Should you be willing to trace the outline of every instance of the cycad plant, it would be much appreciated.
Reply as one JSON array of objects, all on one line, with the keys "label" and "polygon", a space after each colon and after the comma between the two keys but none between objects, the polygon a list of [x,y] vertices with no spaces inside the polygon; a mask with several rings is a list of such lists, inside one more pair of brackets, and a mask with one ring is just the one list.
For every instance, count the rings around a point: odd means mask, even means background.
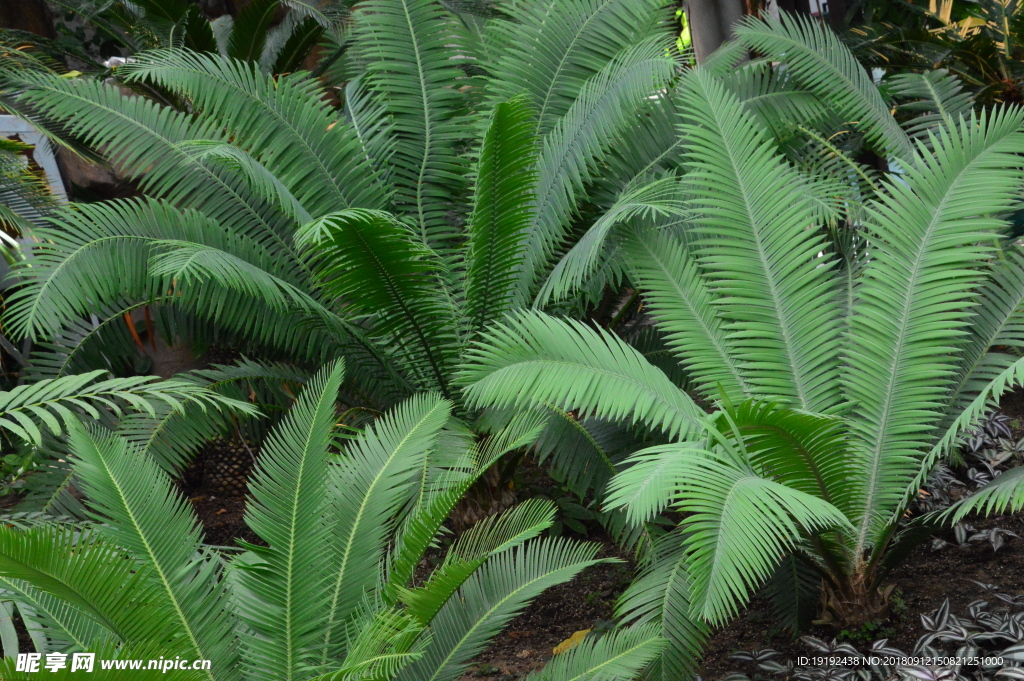
[{"label": "cycad plant", "polygon": [[[754,590],[765,588],[791,626],[806,609],[841,626],[855,626],[884,614],[889,593],[885,574],[925,534],[923,518],[905,525],[907,511],[932,467],[952,451],[962,434],[1004,390],[1024,376],[1024,361],[1005,351],[1024,342],[1024,250],[1005,234],[1024,179],[1024,111],[1004,107],[953,115],[941,108],[898,125],[871,80],[836,39],[808,22],[784,19],[780,22],[748,22],[738,30],[741,46],[754,47],[782,63],[741,66],[734,72],[715,62],[685,76],[679,90],[683,176],[691,218],[681,228],[619,230],[616,251],[691,382],[692,394],[684,391],[633,347],[606,330],[536,312],[516,314],[487,332],[471,352],[462,376],[471,404],[522,407],[543,402],[598,418],[615,419],[661,437],[662,444],[637,452],[610,484],[606,506],[625,508],[634,523],[644,523],[670,508],[680,523],[656,545],[646,572],[620,601],[620,614],[641,620],[659,619],[672,646],[662,661],[663,678],[681,678],[697,653],[707,625],[722,625],[738,612]],[[769,123],[786,118],[749,105],[751,86],[766,68],[789,79],[774,95],[802,92],[837,114],[859,107],[862,136],[887,152],[888,174],[862,165],[837,146],[807,166],[786,158]],[[969,505],[992,509],[1021,501],[1016,476],[1001,480]],[[820,198],[843,196],[842,219],[829,218]],[[576,248],[559,267],[586,273]],[[930,74],[936,82],[951,83],[947,74]],[[836,177],[844,178],[836,190],[824,189]]]},{"label": "cycad plant", "polygon": [[[605,229],[623,220],[670,221],[678,211],[677,185],[669,179],[638,192],[637,184],[661,176],[678,161],[672,133],[673,106],[664,94],[677,73],[670,16],[658,0],[564,0],[508,4],[499,12],[467,14],[473,3],[378,0],[359,4],[351,23],[355,76],[338,91],[327,92],[306,73],[271,77],[250,63],[178,49],[144,53],[116,71],[122,80],[150,83],[187,105],[188,113],[131,95],[97,80],[25,76],[18,79],[19,102],[94,144],[125,174],[137,178],[145,198],[76,206],[62,214],[53,228],[37,230],[31,265],[19,269],[7,316],[14,334],[46,341],[32,360],[37,377],[106,366],[105,346],[131,348],[123,316],[144,307],[152,312],[154,333],[199,346],[213,341],[241,348],[252,357],[309,366],[340,356],[349,359],[348,404],[381,410],[419,391],[432,390],[461,403],[451,377],[467,344],[490,321],[533,300],[556,255],[591,225]],[[612,268],[588,290],[594,300],[622,273]],[[566,429],[576,422],[562,414]]]},{"label": "cycad plant", "polygon": [[[598,545],[538,536],[551,524],[554,511],[550,502],[529,502],[475,526],[451,543],[436,570],[424,579],[416,567],[441,537],[442,524],[453,504],[492,458],[534,436],[537,425],[521,421],[479,446],[451,416],[452,403],[435,394],[421,394],[404,401],[357,434],[339,426],[336,404],[343,373],[340,361],[316,374],[265,443],[250,482],[245,521],[261,541],[235,549],[206,546],[194,511],[143,449],[116,435],[74,426],[71,436],[72,459],[93,521],[90,525],[44,522],[25,530],[6,527],[0,530],[0,583],[27,623],[39,625],[38,652],[98,650],[110,657],[145,657],[138,650],[158,651],[164,659],[210,660],[209,670],[177,672],[181,677],[211,679],[451,680],[460,677],[467,664],[498,631],[544,589],[567,580],[594,563]],[[586,678],[629,679],[658,652],[663,643],[655,626],[639,626],[585,642],[577,650],[559,657],[534,678],[552,680]],[[32,678],[17,674],[7,658],[4,679]]]},{"label": "cycad plant", "polygon": [[282,73],[298,70],[320,41],[327,40],[332,46],[345,41],[344,23],[351,3],[344,0],[321,2],[260,0],[244,3],[235,15],[225,14],[212,20],[207,17],[201,5],[187,0],[143,0],[139,2],[80,0],[61,0],[57,3],[107,42],[131,54],[159,47],[182,47],[196,51],[223,55],[258,64],[266,72]]},{"label": "cycad plant", "polygon": [[892,6],[896,16],[886,17],[886,13],[858,29],[854,38],[856,48],[870,63],[894,72],[925,72],[932,69],[943,68],[957,75],[969,90],[974,92],[979,101],[1021,103],[1024,99],[1024,70],[1021,66],[1021,40],[1024,36],[1024,6],[1017,0],[982,0],[972,1],[948,0],[938,3],[917,0]]}]

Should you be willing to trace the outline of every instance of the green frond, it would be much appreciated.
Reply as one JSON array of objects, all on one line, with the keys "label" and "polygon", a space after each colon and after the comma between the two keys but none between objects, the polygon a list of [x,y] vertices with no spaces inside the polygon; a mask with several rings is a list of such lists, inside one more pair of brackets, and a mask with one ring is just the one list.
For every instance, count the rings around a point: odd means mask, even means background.
[{"label": "green frond", "polygon": [[1024,384],[1024,359],[1018,359],[987,383],[972,401],[960,410],[959,414],[930,449],[926,455],[922,457],[914,471],[916,475],[912,476],[902,491],[905,498],[912,498],[924,483],[933,467],[952,452],[954,447],[958,445],[963,434],[980,423],[983,417],[997,407],[999,398],[1017,386]]},{"label": "green frond", "polygon": [[378,95],[365,86],[363,77],[351,79],[345,86],[345,115],[351,129],[359,143],[364,157],[371,167],[377,172],[381,183],[387,184],[390,188],[392,170],[391,159],[395,151],[396,142],[387,112]]},{"label": "green frond", "polygon": [[520,266],[532,215],[536,176],[535,162],[538,147],[532,110],[523,96],[495,105],[483,141],[477,168],[473,210],[469,220],[469,231],[466,249],[466,314],[472,321],[474,331],[480,331],[491,321],[499,318],[511,307],[516,287],[516,270]]},{"label": "green frond", "polygon": [[691,612],[692,590],[686,555],[678,530],[658,537],[655,541],[650,562],[620,596],[615,609],[615,616],[635,627],[651,623],[661,623],[661,636],[668,640],[665,649],[653,667],[651,678],[657,681],[674,681],[690,678],[697,673],[704,646],[711,633],[708,625],[699,618],[693,617]]},{"label": "green frond", "polygon": [[429,624],[439,610],[473,573],[491,557],[514,548],[539,535],[553,524],[556,510],[553,502],[540,499],[530,499],[499,515],[489,517],[479,522],[462,535],[450,548],[443,563],[433,572],[423,586],[402,592],[400,599],[406,606],[406,611],[425,625]]},{"label": "green frond", "polygon": [[714,281],[716,300],[745,379],[756,396],[784,400],[800,408],[819,412],[836,406],[840,400],[837,371],[839,331],[830,275],[831,261],[818,255],[826,249],[823,237],[814,229],[814,213],[799,175],[781,159],[767,134],[753,122],[736,97],[705,72],[698,70],[686,78],[681,94],[684,123],[680,132],[687,137],[688,180],[695,195],[689,207],[697,214],[697,257],[709,280]]},{"label": "green frond", "polygon": [[601,420],[590,419],[578,420],[566,411],[548,405],[545,410],[549,415],[547,425],[537,438],[533,451],[538,463],[548,465],[553,478],[563,484],[572,492],[582,498],[592,491],[599,500],[608,481],[617,471],[624,454],[637,446],[636,440],[615,425]]},{"label": "green frond", "polygon": [[749,400],[727,409],[727,416],[719,417],[718,430],[728,436],[734,429],[755,468],[775,480],[804,493],[819,497],[845,511],[850,510],[853,506],[849,481],[856,473],[851,464],[848,423],[840,418],[781,408],[772,403]]},{"label": "green frond", "polygon": [[[151,570],[125,558],[122,550],[103,541],[95,532],[81,531],[73,526],[49,525],[24,531],[0,528],[0,576],[12,580],[23,580],[37,589],[66,601],[94,619],[96,623],[114,634],[124,643],[141,643],[163,640],[168,632],[167,623],[173,609],[160,592]],[[164,655],[173,650],[188,650],[180,641],[167,641],[168,647]],[[138,606],[139,602],[148,605],[144,614]]]},{"label": "green frond", "polygon": [[954,504],[943,512],[941,517],[950,523],[957,523],[970,514],[979,513],[987,516],[993,514],[1017,513],[1024,505],[1024,468],[1016,467],[1002,473],[975,493]]},{"label": "green frond", "polygon": [[618,55],[656,34],[668,35],[670,20],[665,4],[652,0],[544,0],[540,2],[514,2],[502,7],[509,15],[490,22],[487,28],[489,41],[501,47],[494,63],[485,65],[491,73],[486,89],[497,100],[502,101],[525,92],[536,115],[540,134],[545,135],[565,116],[581,94],[587,81],[600,72]]},{"label": "green frond", "polygon": [[[36,588],[27,581],[0,577],[0,588],[5,591],[4,597],[12,599],[11,604],[15,606],[31,638],[36,652],[43,653],[55,649],[73,646],[84,649],[98,642],[113,639],[115,635],[83,610],[65,600]],[[5,643],[4,657],[8,656]]]},{"label": "green frond", "polygon": [[770,130],[777,138],[790,134],[795,125],[812,123],[827,117],[826,108],[813,92],[800,87],[785,70],[777,69],[768,60],[756,60],[740,66],[722,75],[722,82],[738,99],[766,130]]},{"label": "green frond", "polygon": [[632,281],[643,291],[658,326],[665,335],[665,339],[705,397],[714,399],[718,397],[720,387],[730,399],[740,400],[754,393],[734,348],[735,340],[730,337],[721,307],[714,305],[714,290],[708,277],[702,273],[691,247],[667,234],[633,234],[624,241],[623,250],[630,267]]},{"label": "green frond", "polygon": [[165,625],[173,637],[182,641],[183,653],[195,659],[210,659],[213,667],[204,676],[210,680],[239,678],[233,619],[221,578],[220,559],[203,550],[200,525],[193,510],[173,487],[171,481],[142,449],[115,435],[97,430],[90,434],[80,425],[74,425],[69,434],[75,472],[88,501],[91,514],[100,524],[96,530],[113,543],[130,551],[141,564],[151,568],[153,578],[172,607]]},{"label": "green frond", "polygon": [[669,176],[644,185],[625,188],[612,206],[597,219],[576,243],[557,263],[538,293],[534,302],[535,307],[542,308],[550,302],[564,299],[576,292],[597,267],[599,259],[607,252],[609,242],[616,227],[623,224],[649,223],[658,218],[680,220],[692,217],[689,211],[683,184],[675,176]]},{"label": "green frond", "polygon": [[402,669],[421,657],[430,640],[429,632],[424,633],[423,625],[407,613],[394,611],[375,612],[358,630],[358,634],[345,646],[347,653],[338,671],[315,678],[309,681],[375,681],[394,678]]},{"label": "green frond", "polygon": [[224,165],[246,180],[251,190],[267,203],[278,205],[287,216],[299,224],[310,222],[312,218],[305,208],[285,184],[265,166],[244,151],[233,145],[215,141],[193,140],[178,145],[200,161],[205,160]]},{"label": "green frond", "polygon": [[712,624],[721,625],[737,613],[748,601],[750,592],[758,588],[772,573],[786,552],[808,533],[830,528],[853,529],[844,514],[826,501],[735,466],[729,459],[710,454],[688,457],[678,464],[676,485],[679,491],[674,508],[684,515],[685,543],[694,596],[692,610]]},{"label": "green frond", "polygon": [[378,95],[389,115],[396,142],[391,160],[394,170],[392,178],[396,185],[395,201],[399,209],[413,217],[417,231],[424,242],[442,251],[451,246],[455,236],[448,214],[463,182],[464,170],[457,156],[457,143],[467,135],[455,114],[465,104],[458,84],[464,75],[456,67],[459,52],[456,33],[450,16],[440,4],[429,0],[372,0],[358,5],[354,18],[356,23],[355,49],[366,62],[366,82]]},{"label": "green frond", "polygon": [[310,381],[291,410],[262,445],[260,457],[249,481],[250,499],[246,509],[245,522],[268,546],[248,546],[253,562],[237,560],[233,563],[241,593],[236,600],[239,614],[252,631],[253,643],[243,648],[243,664],[253,679],[301,679],[308,664],[314,663],[320,637],[329,612],[323,601],[329,574],[331,527],[321,518],[328,494],[328,461],[336,418],[335,405],[343,376],[343,363],[337,362],[325,368]]},{"label": "green frond", "polygon": [[[408,514],[404,526],[400,528],[395,541],[396,549],[388,565],[384,597],[389,604],[395,602],[408,584],[426,551],[435,541],[442,524],[468,489],[505,454],[528,445],[536,440],[544,424],[534,414],[522,413],[511,419],[504,427],[492,432],[478,451],[474,442],[466,455],[459,455],[459,461],[466,457],[476,465],[472,470],[466,471],[455,467],[444,469],[430,481],[429,469],[422,474],[414,507]],[[456,438],[454,443],[450,432],[442,431],[435,451],[444,456],[450,452],[458,453],[466,446]],[[429,464],[431,459],[440,457],[428,456],[425,466]]]},{"label": "green frond", "polygon": [[845,393],[854,406],[853,431],[864,445],[855,449],[857,466],[867,474],[856,481],[863,506],[860,512],[856,554],[873,541],[878,519],[888,517],[903,499],[907,485],[917,476],[925,447],[931,443],[942,402],[948,394],[958,366],[958,354],[971,316],[964,313],[976,304],[984,273],[982,267],[1005,223],[995,215],[1010,208],[1023,178],[1018,156],[1024,149],[1021,112],[997,110],[961,123],[952,131],[941,130],[932,142],[933,151],[919,146],[917,162],[895,181],[888,182],[881,197],[870,205],[867,228],[872,239],[871,257],[861,271],[846,347],[847,368],[843,377]]},{"label": "green frond", "polygon": [[188,97],[202,110],[204,120],[214,122],[231,135],[231,142],[264,164],[315,217],[343,208],[384,208],[387,202],[384,188],[352,130],[324,100],[320,83],[303,73],[273,77],[259,71],[255,65],[181,50],[163,50],[140,55],[137,62],[125,66],[129,79],[152,82]]},{"label": "green frond", "polygon": [[660,628],[656,623],[618,629],[600,637],[588,637],[583,642],[566,652],[556,656],[541,670],[526,677],[526,681],[614,681],[633,678],[662,651],[667,642],[660,634]]},{"label": "green frond", "polygon": [[431,626],[433,638],[423,657],[404,669],[396,681],[452,681],[462,674],[468,662],[479,653],[490,640],[535,597],[546,589],[571,579],[587,567],[607,560],[594,559],[598,546],[556,538],[547,538],[530,542],[513,550],[500,553],[492,557],[463,584],[456,598],[450,598],[433,619]]},{"label": "green frond", "polygon": [[346,620],[357,608],[368,588],[376,586],[381,579],[381,559],[397,515],[415,491],[417,478],[429,453],[436,445],[442,429],[450,416],[451,404],[436,394],[420,394],[404,402],[369,427],[348,445],[336,464],[331,466],[329,480],[331,526],[329,540],[328,579],[325,590],[315,598],[325,604],[328,619],[318,628],[322,662],[329,659],[341,642],[340,632]]},{"label": "green frond", "polygon": [[608,332],[595,330],[578,322],[560,320],[535,312],[509,317],[504,324],[492,328],[464,354],[465,364],[459,375],[459,382],[466,387],[466,400],[471,406],[530,407],[549,403],[567,411],[578,410],[586,416],[609,420],[626,420],[660,430],[670,437],[681,437],[692,430],[702,430],[705,414],[686,393],[680,390],[659,370],[650,364],[639,352]]},{"label": "green frond", "polygon": [[441,390],[445,395],[449,394],[446,366],[452,350],[449,345],[455,325],[455,310],[446,296],[437,291],[444,286],[443,276],[444,265],[408,226],[385,212],[353,209],[330,214],[303,227],[296,238],[301,247],[311,253],[323,293],[327,298],[344,300],[351,314],[374,315],[374,334],[390,339],[404,360],[417,374],[422,386]]},{"label": "green frond", "polygon": [[963,345],[953,387],[946,401],[946,413],[940,428],[948,426],[983,388],[1018,358],[1014,355],[992,349],[998,347],[1017,349],[1024,347],[1024,251],[1014,244],[1001,253],[999,258],[995,259],[980,292],[974,315],[971,320],[968,342]]},{"label": "green frond", "polygon": [[625,509],[627,522],[637,525],[650,521],[667,508],[682,492],[681,484],[686,473],[690,471],[689,459],[708,456],[707,444],[703,442],[678,442],[642,449],[626,459],[619,474],[610,480],[603,508],[610,510]]},{"label": "green frond", "polygon": [[794,553],[784,558],[762,589],[763,596],[768,600],[777,619],[781,625],[791,632],[805,631],[812,623],[820,603],[822,576],[806,561]]},{"label": "green frond", "polygon": [[279,0],[253,0],[242,7],[234,17],[232,29],[228,40],[227,49],[228,56],[238,60],[255,63],[260,59],[267,41],[267,33],[279,9]]},{"label": "green frond", "polygon": [[538,167],[536,210],[519,285],[523,301],[531,293],[536,279],[542,275],[548,261],[565,238],[568,225],[589,181],[606,152],[625,130],[646,100],[667,84],[675,69],[675,63],[666,56],[664,39],[652,38],[624,51],[585,83],[576,100],[551,131],[544,136]]},{"label": "green frond", "polygon": [[[216,436],[234,435],[235,428],[245,433],[252,420],[243,421],[238,412],[226,413],[211,409],[201,410],[187,405],[182,409],[158,408],[156,417],[140,413],[128,414],[118,422],[117,431],[121,436],[143,448],[156,463],[169,472],[180,470],[185,464],[203,445]],[[275,363],[264,363],[243,359],[233,366],[219,365],[178,375],[176,379],[192,382],[203,388],[233,399],[252,402],[271,419],[275,411],[291,405],[301,387],[311,378],[308,373],[290,365]]]},{"label": "green frond", "polygon": [[36,421],[41,422],[54,436],[62,433],[62,425],[69,428],[77,419],[76,411],[94,419],[99,419],[102,411],[109,411],[117,415],[129,410],[143,411],[155,416],[155,405],[162,403],[178,411],[188,403],[206,409],[228,409],[245,414],[253,414],[257,412],[251,405],[216,394],[189,382],[177,380],[160,380],[155,377],[145,376],[96,380],[107,373],[101,369],[90,373],[43,380],[15,387],[10,391],[0,392],[0,427],[39,446],[42,442],[42,432]]},{"label": "green frond", "polygon": [[889,108],[865,69],[832,31],[810,17],[781,13],[780,18],[746,19],[735,30],[738,40],[771,60],[779,61],[786,65],[797,82],[829,104],[847,121],[856,121],[858,126],[879,149],[905,161],[913,158],[913,149],[907,135],[892,117]]},{"label": "green frond", "polygon": [[286,237],[295,226],[273,206],[250,194],[244,180],[231,175],[229,170],[200,163],[179,147],[180,143],[191,140],[228,141],[228,136],[211,120],[201,120],[159,105],[144,97],[126,97],[117,88],[98,81],[41,76],[35,76],[19,84],[25,89],[19,99],[48,118],[65,124],[69,132],[95,148],[101,149],[126,178],[138,179],[141,190],[177,205],[195,207],[226,227],[246,232],[257,232],[278,242],[285,251],[290,244]]},{"label": "green frond", "polygon": [[965,91],[958,78],[944,69],[939,69],[922,73],[900,73],[894,75],[887,81],[895,97],[906,101],[900,104],[897,111],[913,116],[903,126],[912,138],[926,140],[928,132],[940,126],[949,129],[955,128],[959,123],[961,117],[969,118],[974,106],[974,99],[970,91]]}]

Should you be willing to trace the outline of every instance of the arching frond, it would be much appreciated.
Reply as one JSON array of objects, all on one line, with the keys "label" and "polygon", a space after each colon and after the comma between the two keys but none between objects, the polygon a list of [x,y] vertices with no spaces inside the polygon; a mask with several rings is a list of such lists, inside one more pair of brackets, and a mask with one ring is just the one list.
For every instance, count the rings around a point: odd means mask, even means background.
[{"label": "arching frond", "polygon": [[508,16],[491,22],[487,29],[494,34],[488,38],[502,48],[494,63],[487,65],[492,75],[487,88],[498,100],[505,100],[523,92],[527,93],[537,118],[540,134],[546,135],[570,109],[589,79],[604,69],[613,58],[656,33],[667,33],[669,20],[665,6],[656,0],[546,0],[542,2],[511,3],[507,6]]},{"label": "arching frond", "polygon": [[593,223],[587,231],[554,267],[536,297],[535,307],[544,307],[548,302],[562,300],[578,290],[586,278],[593,274],[614,229],[620,224],[663,217],[678,219],[690,217],[683,185],[677,177],[671,176],[637,187],[627,187],[618,197],[613,205]]},{"label": "arching frond", "polygon": [[848,520],[838,509],[818,497],[807,494],[729,464],[728,460],[717,456],[688,457],[680,466],[679,496],[675,507],[686,516],[683,522],[687,534],[684,540],[688,554],[688,564],[694,595],[693,610],[712,624],[721,624],[737,613],[748,600],[751,591],[759,587],[771,574],[786,552],[807,533],[830,528],[852,529]]},{"label": "arching frond", "polygon": [[587,567],[603,561],[594,558],[597,545],[572,542],[557,538],[548,538],[535,541],[516,549],[498,554],[489,560],[462,585],[457,598],[449,599],[435,617],[431,626],[433,638],[423,657],[404,669],[396,681],[452,681],[460,676],[468,663],[504,625],[519,613],[530,600],[547,588],[569,580]]},{"label": "arching frond", "polygon": [[855,121],[868,138],[882,150],[904,160],[912,159],[913,150],[908,137],[892,117],[887,105],[866,71],[835,34],[812,18],[782,13],[780,18],[746,19],[735,31],[739,40],[770,59],[785,63],[796,80],[824,101],[832,105],[845,120]]},{"label": "arching frond", "polygon": [[885,194],[871,206],[868,227],[872,237],[872,256],[863,269],[851,320],[843,381],[847,397],[854,403],[853,429],[864,444],[857,452],[857,462],[868,474],[858,484],[863,505],[858,522],[857,555],[874,540],[875,522],[897,506],[908,484],[917,474],[923,450],[933,437],[938,409],[947,393],[957,367],[958,339],[964,336],[968,318],[963,312],[976,304],[983,273],[981,266],[1004,223],[994,215],[1010,207],[1023,176],[1017,156],[1024,150],[1024,136],[1019,132],[1023,114],[999,109],[966,122],[934,139],[934,151],[919,149],[919,161],[897,181],[888,183]]},{"label": "arching frond", "polygon": [[979,513],[987,516],[996,513],[1017,513],[1024,505],[1024,468],[1016,467],[1002,473],[975,493],[956,503],[942,513],[942,517],[952,523],[957,523],[971,513]]},{"label": "arching frond", "polygon": [[655,541],[650,562],[621,595],[616,605],[615,615],[636,627],[652,621],[661,624],[661,635],[669,642],[652,670],[652,678],[658,681],[673,681],[690,677],[696,673],[704,645],[710,634],[707,624],[691,614],[692,590],[686,555],[680,534],[677,530],[660,537]]},{"label": "arching frond", "polygon": [[928,131],[933,130],[937,127],[953,128],[958,125],[961,117],[969,117],[974,105],[974,99],[969,91],[965,91],[959,80],[944,69],[920,73],[907,73],[895,74],[888,81],[896,97],[909,101],[900,104],[898,110],[914,116],[903,125],[912,138],[926,139]]},{"label": "arching frond", "polygon": [[630,264],[632,279],[643,291],[659,327],[666,335],[666,339],[706,397],[718,398],[720,386],[731,399],[740,400],[753,393],[734,349],[735,340],[730,338],[721,309],[714,304],[713,289],[708,279],[701,271],[692,250],[676,239],[664,234],[636,234],[625,240],[624,251]]},{"label": "arching frond", "polygon": [[283,237],[293,229],[293,222],[274,207],[249,194],[243,180],[232,176],[227,169],[202,164],[178,145],[189,140],[227,141],[227,134],[217,128],[214,121],[201,120],[159,105],[145,97],[124,97],[118,88],[105,85],[99,81],[35,76],[21,84],[25,88],[20,100],[49,118],[65,124],[69,131],[91,145],[104,151],[127,178],[138,178],[140,189],[178,205],[196,207],[217,222],[242,232],[255,232],[268,239],[276,239],[286,252],[290,244]]},{"label": "arching frond", "polygon": [[153,82],[190,98],[203,112],[204,119],[215,122],[232,136],[232,144],[245,150],[265,164],[315,217],[343,208],[385,208],[386,191],[346,122],[325,103],[319,83],[303,74],[272,77],[261,72],[255,65],[181,50],[163,50],[140,55],[137,61],[124,67],[130,79]]},{"label": "arching frond", "polygon": [[173,488],[165,473],[138,447],[115,435],[96,431],[90,434],[79,424],[69,430],[75,471],[95,518],[103,523],[97,530],[114,544],[126,548],[144,565],[151,568],[154,580],[172,607],[166,622],[167,631],[182,642],[183,653],[197,659],[209,659],[214,665],[204,674],[207,679],[239,679],[234,617],[228,606],[227,593],[221,580],[220,559],[203,550],[199,524],[194,512]]},{"label": "arching frond", "polygon": [[265,441],[249,483],[251,499],[246,508],[245,522],[268,546],[248,546],[249,553],[233,563],[239,585],[237,604],[239,613],[260,643],[243,647],[243,662],[248,675],[255,679],[301,679],[308,664],[314,663],[320,636],[328,614],[323,595],[327,586],[331,528],[320,518],[327,500],[328,455],[336,419],[335,407],[344,367],[339,361],[313,377],[286,418]]},{"label": "arching frond", "polygon": [[474,331],[480,331],[492,320],[500,318],[510,307],[515,293],[516,271],[520,265],[532,214],[536,177],[535,161],[538,146],[531,110],[523,96],[496,105],[483,140],[477,169],[473,211],[470,217],[466,257],[466,314],[472,321]]},{"label": "arching frond", "polygon": [[0,427],[38,445],[42,443],[42,430],[36,422],[40,422],[54,435],[62,434],[62,426],[67,427],[78,419],[76,411],[94,419],[100,419],[100,411],[110,411],[117,415],[129,410],[144,411],[152,415],[156,414],[155,404],[162,403],[179,410],[189,403],[201,408],[234,410],[244,414],[256,413],[254,406],[205,390],[196,384],[179,380],[161,380],[150,376],[98,379],[107,374],[102,369],[90,373],[40,381],[15,387],[10,391],[0,392]]},{"label": "arching frond", "polygon": [[706,73],[698,71],[688,78],[681,94],[690,176],[695,195],[690,207],[698,215],[699,243],[696,254],[715,284],[719,308],[747,383],[758,396],[783,399],[800,408],[819,412],[835,406],[840,399],[837,371],[839,330],[829,271],[832,262],[817,255],[825,249],[823,238],[814,229],[814,214],[798,175],[777,154],[766,133],[752,122],[737,99]]},{"label": "arching frond", "polygon": [[653,659],[659,654],[667,642],[660,634],[660,628],[656,625],[640,625],[617,630],[599,638],[588,638],[570,650],[554,657],[541,671],[535,672],[526,677],[526,681],[612,681],[634,677]]},{"label": "arching frond", "polygon": [[414,217],[417,232],[425,243],[443,250],[455,237],[448,214],[463,182],[464,170],[457,158],[456,145],[467,134],[454,115],[462,104],[462,94],[457,85],[463,74],[455,67],[459,53],[450,17],[440,4],[429,0],[372,0],[358,5],[356,13],[356,48],[367,63],[366,84],[377,92],[391,119],[396,142],[391,161],[394,168],[393,180],[397,183],[395,198],[398,208]]},{"label": "arching frond", "polygon": [[569,221],[595,168],[611,144],[630,122],[644,100],[666,85],[674,70],[674,62],[665,56],[664,40],[650,39],[620,54],[587,82],[566,114],[544,138],[538,165],[539,171],[535,217],[531,226],[530,238],[520,282],[520,291],[524,301],[552,255],[564,238]]},{"label": "arching frond", "polygon": [[333,520],[329,538],[328,580],[318,599],[326,604],[327,619],[319,628],[320,659],[326,662],[342,643],[342,633],[346,621],[361,603],[366,589],[375,586],[381,578],[380,559],[397,514],[414,492],[416,479],[430,451],[436,446],[441,430],[450,416],[451,403],[434,394],[422,394],[405,401],[382,419],[374,423],[346,448],[346,452],[330,470],[330,511]]},{"label": "arching frond", "polygon": [[626,420],[660,430],[671,437],[680,437],[691,431],[702,429],[705,415],[689,396],[678,388],[659,370],[646,361],[640,353],[610,333],[594,330],[578,322],[558,320],[539,313],[523,313],[488,331],[482,339],[465,353],[466,364],[460,373],[460,383],[467,386],[465,394],[470,405],[529,407],[549,403],[565,410],[577,410],[586,415],[609,420]]},{"label": "arching frond", "polygon": [[445,286],[442,276],[444,265],[408,226],[385,212],[353,209],[334,213],[304,226],[296,238],[300,245],[311,252],[321,286],[327,298],[345,301],[351,313],[374,315],[374,334],[391,340],[410,367],[418,373],[422,386],[441,390],[447,396],[449,391],[446,363],[450,361],[452,349],[448,344],[456,327],[456,312],[447,296],[437,290]]}]

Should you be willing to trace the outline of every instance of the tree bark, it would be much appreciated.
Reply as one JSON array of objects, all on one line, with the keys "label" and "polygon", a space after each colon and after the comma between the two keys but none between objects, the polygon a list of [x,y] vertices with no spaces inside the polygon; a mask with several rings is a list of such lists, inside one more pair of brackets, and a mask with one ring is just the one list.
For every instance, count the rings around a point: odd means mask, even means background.
[{"label": "tree bark", "polygon": [[778,0],[778,4],[779,8],[787,12],[796,13],[810,14],[810,4],[809,0]]},{"label": "tree bark", "polygon": [[694,49],[698,63],[702,63],[722,44],[733,37],[733,26],[743,17],[743,0],[686,0],[685,5]]},{"label": "tree bark", "polygon": [[845,29],[845,18],[847,11],[846,0],[829,0],[828,3],[829,15],[828,17],[830,26],[836,31],[841,31]]},{"label": "tree bark", "polygon": [[27,31],[51,39],[56,37],[53,20],[44,0],[2,0],[0,4],[0,27]]}]

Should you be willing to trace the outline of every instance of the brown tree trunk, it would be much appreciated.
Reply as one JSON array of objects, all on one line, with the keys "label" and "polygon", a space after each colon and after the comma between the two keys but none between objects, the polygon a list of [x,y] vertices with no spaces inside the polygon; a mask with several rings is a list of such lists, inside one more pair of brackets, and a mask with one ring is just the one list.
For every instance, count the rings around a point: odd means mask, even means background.
[{"label": "brown tree trunk", "polygon": [[722,44],[733,37],[733,27],[743,16],[743,0],[685,0],[684,7],[686,11],[695,53],[698,63],[702,63]]},{"label": "brown tree trunk", "polygon": [[838,32],[845,29],[845,20],[847,9],[845,0],[828,0],[828,15],[829,23],[833,29]]},{"label": "brown tree trunk", "polygon": [[47,38],[56,38],[52,17],[44,0],[2,0],[0,4],[0,27],[28,31]]},{"label": "brown tree trunk", "polygon": [[810,14],[810,5],[809,0],[778,0],[778,5],[781,10],[792,13],[797,13]]}]

